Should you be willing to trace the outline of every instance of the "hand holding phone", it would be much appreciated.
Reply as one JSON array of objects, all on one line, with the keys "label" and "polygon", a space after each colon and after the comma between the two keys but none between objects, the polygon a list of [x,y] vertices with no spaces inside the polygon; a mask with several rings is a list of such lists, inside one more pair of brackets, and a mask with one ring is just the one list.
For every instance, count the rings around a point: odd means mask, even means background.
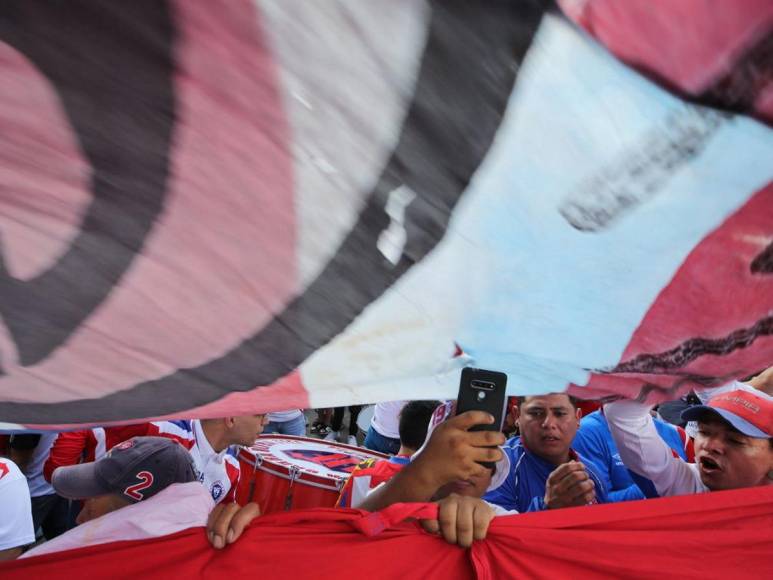
[{"label": "hand holding phone", "polygon": [[[461,374],[457,403],[456,414],[459,415],[467,411],[485,411],[494,417],[494,422],[490,424],[479,424],[471,427],[469,431],[501,431],[504,423],[506,402],[506,391],[507,377],[504,373],[473,368],[464,368]],[[480,463],[489,468],[493,468],[493,464],[489,462]]]},{"label": "hand holding phone", "polygon": [[461,374],[457,403],[456,414],[458,415],[470,410],[483,411],[487,412],[495,418],[494,423],[486,425],[476,425],[470,430],[484,430],[501,431],[505,415],[507,377],[504,373],[472,368],[464,368]]}]

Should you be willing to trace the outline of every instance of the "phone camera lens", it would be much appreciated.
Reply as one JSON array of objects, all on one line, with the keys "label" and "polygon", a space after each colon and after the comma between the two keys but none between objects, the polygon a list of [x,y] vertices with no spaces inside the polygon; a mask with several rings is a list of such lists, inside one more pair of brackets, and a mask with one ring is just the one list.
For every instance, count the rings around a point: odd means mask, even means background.
[{"label": "phone camera lens", "polygon": [[477,398],[480,402],[481,401],[486,398],[486,393],[482,391],[479,391],[477,394]]}]

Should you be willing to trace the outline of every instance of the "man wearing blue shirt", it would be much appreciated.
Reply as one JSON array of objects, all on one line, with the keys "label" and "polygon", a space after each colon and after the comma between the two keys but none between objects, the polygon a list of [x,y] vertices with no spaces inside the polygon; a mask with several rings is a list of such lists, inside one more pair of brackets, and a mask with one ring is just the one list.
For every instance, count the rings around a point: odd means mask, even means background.
[{"label": "man wearing blue shirt", "polygon": [[527,512],[608,502],[606,488],[600,475],[601,469],[586,458],[582,458],[570,447],[580,424],[581,412],[570,397],[563,393],[520,398],[517,411],[517,424],[521,435],[511,438],[503,447],[505,458],[503,468],[508,470],[508,475],[500,486],[486,494],[483,499],[505,509]]}]

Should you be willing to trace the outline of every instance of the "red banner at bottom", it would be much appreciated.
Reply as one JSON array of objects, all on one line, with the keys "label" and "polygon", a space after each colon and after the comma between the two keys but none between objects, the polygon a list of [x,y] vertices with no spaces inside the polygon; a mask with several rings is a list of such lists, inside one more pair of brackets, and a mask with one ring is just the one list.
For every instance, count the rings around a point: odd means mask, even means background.
[{"label": "red banner at bottom", "polygon": [[758,488],[501,517],[492,522],[487,540],[476,542],[470,550],[463,550],[421,530],[410,518],[432,516],[436,508],[431,504],[399,504],[375,514],[353,510],[320,509],[274,514],[257,519],[236,543],[219,552],[209,546],[203,528],[194,528],[169,536],[143,541],[117,542],[44,555],[0,565],[0,577],[6,580],[68,576],[82,578],[153,578],[157,577],[216,578],[249,574],[255,578],[311,578],[362,575],[366,578],[439,579],[464,578],[494,579],[534,577],[569,578],[736,577],[773,579],[773,486]]}]

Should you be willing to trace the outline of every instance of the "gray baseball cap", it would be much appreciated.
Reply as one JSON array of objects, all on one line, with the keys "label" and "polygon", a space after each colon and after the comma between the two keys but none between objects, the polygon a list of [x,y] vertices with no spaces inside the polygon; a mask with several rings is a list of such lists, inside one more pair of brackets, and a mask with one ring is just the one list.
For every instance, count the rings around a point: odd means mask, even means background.
[{"label": "gray baseball cap", "polygon": [[52,477],[52,485],[58,495],[71,499],[83,499],[108,494],[116,494],[128,501],[134,503],[147,499],[174,483],[184,483],[198,480],[190,453],[178,443],[170,439],[161,437],[134,437],[115,446],[103,457],[96,461],[77,465],[60,467],[55,470]]}]

